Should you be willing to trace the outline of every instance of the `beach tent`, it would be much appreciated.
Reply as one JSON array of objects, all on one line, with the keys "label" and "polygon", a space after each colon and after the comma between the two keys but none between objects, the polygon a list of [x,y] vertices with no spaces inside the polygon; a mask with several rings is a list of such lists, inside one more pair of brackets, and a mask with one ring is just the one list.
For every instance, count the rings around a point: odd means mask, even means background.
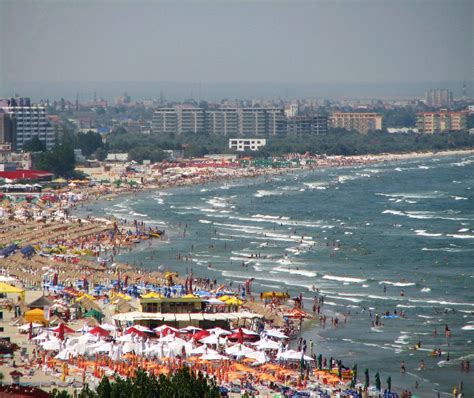
[{"label": "beach tent", "polygon": [[45,322],[44,312],[42,309],[36,308],[25,312],[24,317],[28,322],[36,322],[40,323],[41,322]]},{"label": "beach tent", "polygon": [[14,286],[9,285],[3,282],[0,282],[0,294],[19,294],[22,300],[23,302],[25,298],[25,290]]},{"label": "beach tent", "polygon": [[84,318],[91,317],[95,318],[97,321],[102,322],[100,321],[104,318],[104,314],[96,309],[94,308],[92,308],[83,315]]},{"label": "beach tent", "polygon": [[33,309],[37,308],[42,309],[43,309],[46,307],[50,307],[52,306],[52,302],[47,298],[44,296],[39,297],[39,298],[28,304],[28,308]]}]

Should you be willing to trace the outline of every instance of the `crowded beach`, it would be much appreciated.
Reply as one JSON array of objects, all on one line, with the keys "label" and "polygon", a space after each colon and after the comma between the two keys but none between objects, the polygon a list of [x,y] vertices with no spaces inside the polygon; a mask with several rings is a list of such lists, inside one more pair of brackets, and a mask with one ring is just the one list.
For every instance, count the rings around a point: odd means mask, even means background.
[{"label": "crowded beach", "polygon": [[179,275],[171,270],[147,271],[116,261],[117,255],[149,240],[167,240],[166,232],[147,225],[143,221],[74,216],[74,209],[89,202],[124,194],[136,194],[145,189],[155,189],[260,176],[264,177],[304,168],[340,166],[374,163],[382,159],[373,157],[331,158],[292,157],[299,160],[285,162],[279,167],[251,164],[245,167],[221,163],[195,162],[181,165],[161,164],[144,168],[132,163],[87,171],[89,178],[75,181],[50,181],[31,183],[8,182],[3,188],[0,218],[0,291],[3,309],[3,334],[0,371],[14,383],[49,390],[55,387],[79,391],[86,383],[94,389],[103,377],[132,377],[139,368],[154,375],[167,374],[183,366],[206,373],[221,386],[222,396],[240,396],[243,392],[264,397],[297,396],[332,397],[399,396],[388,388],[381,390],[380,376],[370,377],[368,371],[358,373],[357,366],[321,356],[313,342],[297,337],[304,324],[319,322],[319,315],[304,311],[299,297],[290,298],[285,292],[266,292],[256,296],[251,292],[251,279],[238,289],[191,275]]}]

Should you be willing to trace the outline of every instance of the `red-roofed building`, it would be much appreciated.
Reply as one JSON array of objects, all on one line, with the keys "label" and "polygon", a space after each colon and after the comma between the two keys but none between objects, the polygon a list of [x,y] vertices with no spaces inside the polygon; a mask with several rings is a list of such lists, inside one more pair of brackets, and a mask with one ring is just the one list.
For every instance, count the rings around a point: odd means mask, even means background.
[{"label": "red-roofed building", "polygon": [[13,171],[0,171],[0,178],[3,178],[11,180],[40,180],[47,181],[51,180],[54,175],[46,171],[36,170],[20,170]]}]

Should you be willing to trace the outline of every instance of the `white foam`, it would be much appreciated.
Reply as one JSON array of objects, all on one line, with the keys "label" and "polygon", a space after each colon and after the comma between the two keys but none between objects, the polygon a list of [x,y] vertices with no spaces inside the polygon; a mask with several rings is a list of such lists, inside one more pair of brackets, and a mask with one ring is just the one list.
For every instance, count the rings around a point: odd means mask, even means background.
[{"label": "white foam", "polygon": [[277,267],[272,270],[279,272],[283,272],[293,274],[301,275],[309,277],[316,277],[317,273],[312,271],[287,268],[283,267]]},{"label": "white foam", "polygon": [[466,325],[461,328],[463,330],[465,330],[474,331],[474,325]]},{"label": "white foam", "polygon": [[460,200],[468,200],[468,198],[464,197],[456,196],[452,196],[453,199],[457,201]]},{"label": "white foam", "polygon": [[440,237],[444,235],[441,233],[429,233],[425,231],[427,230],[416,230],[414,231],[417,236],[434,237]]},{"label": "white foam", "polygon": [[474,239],[474,235],[462,234],[449,234],[446,236],[452,237],[456,239]]},{"label": "white foam", "polygon": [[[382,212],[382,214],[390,214],[399,216],[403,216],[414,219],[440,219],[444,220],[463,221],[469,220],[468,218],[456,217],[448,217],[443,214],[435,213],[437,212],[421,211],[405,211],[407,212],[397,210],[387,209]],[[457,212],[449,211],[446,213],[459,213]]]},{"label": "white foam", "polygon": [[203,219],[201,219],[200,218],[199,223],[206,224],[212,224],[212,221],[207,220]]},{"label": "white foam", "polygon": [[425,287],[427,288],[423,288],[422,287],[421,292],[430,292],[431,290],[431,288]]},{"label": "white foam", "polygon": [[321,278],[323,279],[337,281],[344,282],[361,283],[366,281],[366,279],[363,279],[351,277],[346,277],[329,275],[325,275]]},{"label": "white foam", "polygon": [[410,282],[396,282],[386,281],[382,281],[378,283],[380,284],[384,284],[391,285],[399,287],[413,286],[417,284],[416,283]]}]

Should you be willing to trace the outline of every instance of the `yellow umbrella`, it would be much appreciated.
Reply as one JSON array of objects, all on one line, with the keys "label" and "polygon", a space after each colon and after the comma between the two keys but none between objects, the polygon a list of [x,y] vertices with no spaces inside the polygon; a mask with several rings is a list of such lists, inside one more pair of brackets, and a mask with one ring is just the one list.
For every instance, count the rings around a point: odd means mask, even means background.
[{"label": "yellow umbrella", "polygon": [[235,297],[234,297],[225,301],[226,304],[231,305],[242,305],[243,303],[243,301]]},{"label": "yellow umbrella", "polygon": [[155,292],[150,292],[146,294],[141,296],[141,297],[146,299],[149,298],[163,298],[163,295],[160,294]]}]

